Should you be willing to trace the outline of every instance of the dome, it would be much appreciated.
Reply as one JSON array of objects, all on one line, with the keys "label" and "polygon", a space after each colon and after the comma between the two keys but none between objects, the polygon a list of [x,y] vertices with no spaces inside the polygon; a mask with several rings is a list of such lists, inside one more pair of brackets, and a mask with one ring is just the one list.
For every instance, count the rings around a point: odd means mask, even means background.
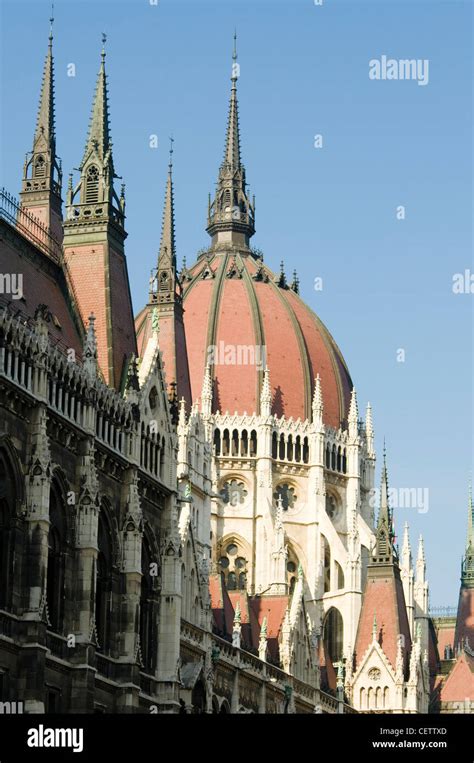
[{"label": "dome", "polygon": [[232,84],[223,161],[220,165],[214,200],[209,199],[207,231],[211,238],[210,248],[202,253],[189,271],[185,268],[177,275],[171,154],[166,188],[161,242],[156,273],[150,284],[149,302],[135,320],[139,352],[142,357],[155,325],[159,324],[159,340],[167,382],[176,384],[177,394],[189,403],[201,397],[206,366],[210,367],[212,383],[212,412],[247,414],[259,413],[264,370],[268,365],[272,399],[272,411],[275,415],[310,420],[315,379],[320,374],[325,423],[334,428],[343,426],[348,415],[352,385],[349,373],[338,347],[321,321],[299,297],[297,282],[288,285],[283,273],[276,277],[252,250],[249,242],[255,231],[255,200],[249,196],[245,168],[241,160],[237,88],[238,69],[232,67]]},{"label": "dome", "polygon": [[[201,255],[193,267],[181,274],[183,314],[187,357],[192,401],[200,399],[206,365],[210,360],[213,383],[213,412],[246,414],[258,413],[264,366],[268,366],[272,396],[272,414],[295,419],[310,419],[315,376],[320,375],[324,407],[324,420],[327,425],[337,428],[347,419],[352,382],[342,355],[331,335],[317,316],[299,297],[296,283],[288,286],[283,275],[276,276],[254,255],[229,251],[216,253],[211,250],[205,255]],[[151,311],[146,308],[137,316],[136,325],[139,353],[143,355],[151,330]],[[168,351],[159,342],[164,353],[165,373]]]}]

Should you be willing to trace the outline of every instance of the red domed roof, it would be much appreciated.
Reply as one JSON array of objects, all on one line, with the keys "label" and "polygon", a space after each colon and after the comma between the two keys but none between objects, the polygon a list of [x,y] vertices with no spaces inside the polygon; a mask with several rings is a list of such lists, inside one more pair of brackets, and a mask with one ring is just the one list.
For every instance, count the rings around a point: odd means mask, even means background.
[{"label": "red domed roof", "polygon": [[[272,396],[272,411],[275,415],[303,419],[310,418],[315,376],[320,373],[325,423],[336,428],[347,418],[352,384],[349,373],[339,349],[323,324],[292,288],[285,285],[259,260],[248,254],[212,250],[205,256],[201,256],[182,281],[183,289],[184,324],[192,400],[200,399],[209,346],[214,347],[217,354],[211,370],[213,377],[213,411],[247,414],[258,413],[263,374],[261,366],[252,361],[260,359],[257,353],[254,359],[245,348],[265,348],[264,362],[269,367]],[[142,357],[150,333],[151,311],[150,305],[137,316],[136,325],[139,352]],[[162,347],[166,371],[168,348]]]}]

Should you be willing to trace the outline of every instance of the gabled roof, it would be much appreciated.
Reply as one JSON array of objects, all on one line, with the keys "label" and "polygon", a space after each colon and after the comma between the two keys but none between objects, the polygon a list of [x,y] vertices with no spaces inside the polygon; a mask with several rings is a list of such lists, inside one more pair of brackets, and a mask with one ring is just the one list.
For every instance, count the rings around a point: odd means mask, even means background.
[{"label": "gabled roof", "polygon": [[466,650],[462,650],[447,678],[442,685],[440,697],[442,702],[451,702],[455,701],[464,702],[466,699],[474,701],[474,654],[470,653]]}]

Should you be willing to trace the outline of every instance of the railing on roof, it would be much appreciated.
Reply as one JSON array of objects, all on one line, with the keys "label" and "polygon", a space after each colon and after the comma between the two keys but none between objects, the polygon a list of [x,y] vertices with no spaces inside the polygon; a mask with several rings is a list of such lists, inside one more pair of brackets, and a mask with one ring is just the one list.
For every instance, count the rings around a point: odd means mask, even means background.
[{"label": "railing on roof", "polygon": [[429,611],[429,615],[433,617],[456,617],[457,613],[457,607],[453,606],[433,606],[435,607],[430,607]]},{"label": "railing on roof", "polygon": [[58,263],[62,263],[62,251],[61,246],[57,240],[51,235],[47,227],[38,219],[22,207],[15,197],[7,192],[5,188],[0,188],[0,218],[4,219],[34,243],[44,253]]}]

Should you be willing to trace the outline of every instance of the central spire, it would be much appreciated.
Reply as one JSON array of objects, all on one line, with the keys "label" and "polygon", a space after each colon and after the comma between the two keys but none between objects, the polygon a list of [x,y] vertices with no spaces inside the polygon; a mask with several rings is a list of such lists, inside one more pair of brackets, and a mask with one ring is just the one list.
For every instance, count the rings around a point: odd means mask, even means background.
[{"label": "central spire", "polygon": [[207,231],[212,238],[212,247],[216,249],[225,249],[234,246],[248,250],[250,237],[255,233],[255,207],[254,200],[250,200],[247,191],[245,169],[241,161],[240,150],[240,138],[237,93],[237,81],[240,75],[240,67],[237,61],[236,38],[234,33],[234,46],[232,59],[231,93],[224,154],[224,158],[219,170],[216,192],[213,203],[209,199],[208,220]]},{"label": "central spire", "polygon": [[380,507],[376,532],[376,544],[372,555],[373,559],[372,563],[391,564],[397,560],[397,556],[394,544],[393,520],[389,504],[388,480],[385,445],[384,444],[383,463],[380,496]]},{"label": "central spire", "polygon": [[468,523],[465,556],[462,563],[462,574],[461,578],[462,586],[468,588],[474,588],[474,522],[472,496],[472,486],[470,482],[469,486],[468,509]]}]

